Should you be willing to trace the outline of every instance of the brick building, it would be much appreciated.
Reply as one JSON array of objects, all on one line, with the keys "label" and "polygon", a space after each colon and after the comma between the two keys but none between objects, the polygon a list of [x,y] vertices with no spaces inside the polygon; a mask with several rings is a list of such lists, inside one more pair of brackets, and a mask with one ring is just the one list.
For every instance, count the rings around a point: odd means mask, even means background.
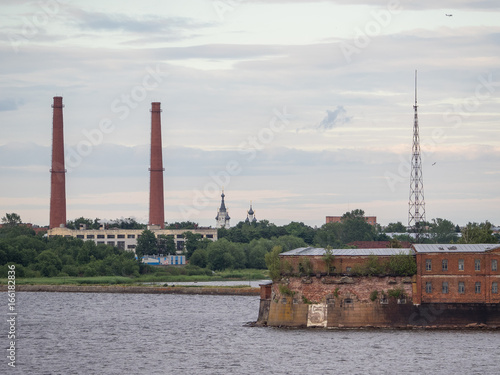
[{"label": "brick building", "polygon": [[417,267],[416,290],[413,296],[413,304],[428,303],[479,303],[483,304],[500,303],[500,295],[498,291],[498,286],[500,282],[500,272],[498,266],[500,262],[500,245],[496,244],[416,244],[412,246],[415,250]]}]

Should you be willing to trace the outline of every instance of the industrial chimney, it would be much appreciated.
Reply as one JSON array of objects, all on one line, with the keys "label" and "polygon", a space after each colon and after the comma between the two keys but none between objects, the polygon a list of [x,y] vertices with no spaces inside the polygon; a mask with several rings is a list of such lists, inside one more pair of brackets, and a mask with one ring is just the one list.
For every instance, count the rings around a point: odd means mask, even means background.
[{"label": "industrial chimney", "polygon": [[66,206],[65,183],[65,175],[64,148],[63,125],[63,110],[62,97],[54,97],[54,102],[52,106],[53,110],[53,128],[52,151],[51,182],[50,216],[50,221],[49,228],[55,228],[67,225],[66,224]]},{"label": "industrial chimney", "polygon": [[150,174],[150,196],[149,219],[149,225],[154,225],[164,229],[164,202],[163,179],[162,149],[161,128],[161,120],[160,115],[161,111],[159,102],[153,102],[151,111],[152,115],[151,120],[151,151]]}]

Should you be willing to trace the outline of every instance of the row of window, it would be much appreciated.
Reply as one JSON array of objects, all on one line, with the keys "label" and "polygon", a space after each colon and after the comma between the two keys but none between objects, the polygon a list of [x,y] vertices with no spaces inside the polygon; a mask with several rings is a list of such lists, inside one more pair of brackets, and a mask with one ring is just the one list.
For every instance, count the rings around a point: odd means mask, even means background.
[{"label": "row of window", "polygon": [[[86,239],[93,239],[97,238],[98,239],[102,239],[106,238],[111,239],[117,238],[120,239],[124,239],[125,237],[129,239],[135,239],[136,235],[134,234],[117,234],[119,235],[111,234],[106,234],[108,235],[100,234],[96,235],[92,234],[87,234],[86,237],[82,234],[78,234],[75,238]],[[206,238],[213,239],[213,235],[212,234],[208,234],[207,233]],[[176,238],[184,238],[184,235],[180,234],[182,235],[177,235]],[[139,239],[141,235],[137,235],[137,239],[138,237]]]},{"label": "row of window", "polygon": [[[426,259],[425,263],[425,267],[426,271],[432,271],[432,260],[430,259]],[[491,271],[497,271],[498,269],[498,262],[496,259],[492,259],[494,260],[491,260]],[[443,259],[441,263],[442,272],[443,271],[448,271],[448,259]],[[481,269],[481,260],[479,259],[475,259],[474,263],[475,271],[480,271]],[[465,265],[464,259],[459,259],[458,262],[458,270],[460,271],[464,271],[464,263]]]},{"label": "row of window", "polygon": [[[441,287],[442,294],[448,294],[449,292],[449,283],[447,282],[442,282],[442,289]],[[461,294],[465,294],[465,282],[458,282],[458,293]],[[432,293],[433,289],[433,287],[432,282],[426,282],[425,289],[426,293]],[[498,283],[493,281],[491,289],[491,293],[496,294],[498,293]],[[481,291],[481,282],[476,282],[475,285],[475,293],[480,295]]]}]

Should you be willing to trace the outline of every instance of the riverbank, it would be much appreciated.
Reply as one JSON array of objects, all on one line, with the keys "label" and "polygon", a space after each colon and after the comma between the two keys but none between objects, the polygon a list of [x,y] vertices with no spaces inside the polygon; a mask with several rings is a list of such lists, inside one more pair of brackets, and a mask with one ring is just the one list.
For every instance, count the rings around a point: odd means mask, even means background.
[{"label": "riverbank", "polygon": [[[158,286],[115,285],[16,285],[16,292],[55,292],[78,293],[123,293],[146,294],[174,294],[225,295],[256,296],[260,293],[260,288],[244,287],[196,287]],[[7,285],[0,285],[0,292],[7,292]]]}]

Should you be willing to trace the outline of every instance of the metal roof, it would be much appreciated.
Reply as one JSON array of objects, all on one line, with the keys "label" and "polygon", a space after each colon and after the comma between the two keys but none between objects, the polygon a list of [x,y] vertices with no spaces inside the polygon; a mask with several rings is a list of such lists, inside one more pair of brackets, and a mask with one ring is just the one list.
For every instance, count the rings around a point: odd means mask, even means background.
[{"label": "metal roof", "polygon": [[414,244],[413,246],[417,253],[423,253],[446,252],[483,252],[497,248],[500,248],[500,244]]},{"label": "metal roof", "polygon": [[[370,249],[332,249],[332,254],[335,256],[366,256],[370,255],[385,256],[389,256],[398,254],[402,252],[414,254],[413,250],[409,248],[372,248]],[[282,253],[279,255],[288,256],[321,256],[325,254],[325,248],[302,247]]]}]

